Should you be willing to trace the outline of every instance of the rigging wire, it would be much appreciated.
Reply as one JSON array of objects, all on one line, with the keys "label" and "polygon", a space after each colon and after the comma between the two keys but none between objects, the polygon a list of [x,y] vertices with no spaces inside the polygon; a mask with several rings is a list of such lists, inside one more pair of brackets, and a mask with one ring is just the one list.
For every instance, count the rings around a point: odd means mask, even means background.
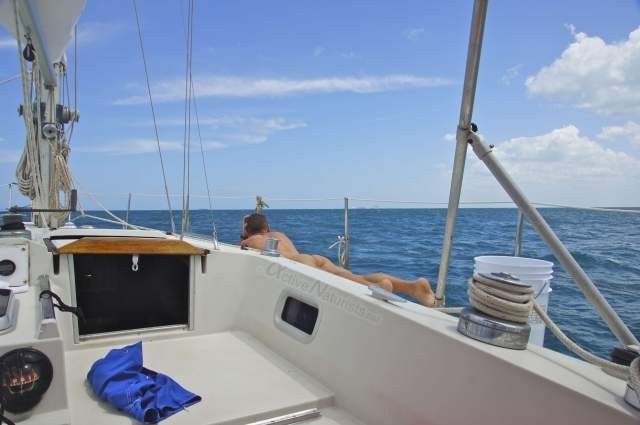
[{"label": "rigging wire", "polygon": [[[213,202],[210,187],[206,165],[206,159],[204,145],[202,140],[197,101],[197,96],[193,82],[192,71],[191,67],[189,77],[190,81],[191,99],[192,97],[197,132],[198,136],[204,176],[210,215],[214,244],[217,244],[218,240],[217,228],[215,222],[213,211]],[[184,13],[184,4],[181,0],[180,10],[182,17],[182,22],[184,31],[185,41],[189,40],[188,39],[187,25]]]},{"label": "rigging wire", "polygon": [[158,154],[159,156],[168,208],[172,233],[176,233],[176,230],[170,198],[161,146],[160,143],[157,123],[155,110],[153,102],[149,78],[146,58],[143,43],[142,33],[136,0],[132,0],[136,20],[139,43],[142,58],[144,66],[145,78],[152,116]]},{"label": "rigging wire", "polygon": [[214,217],[213,210],[213,205],[209,182],[206,166],[205,150],[204,149],[201,133],[198,112],[196,99],[194,91],[193,83],[191,87],[193,99],[193,103],[195,115],[197,132],[199,141],[204,176],[206,189],[207,193],[208,202],[213,235],[214,244],[217,244],[218,238],[217,230]]},{"label": "rigging wire", "polygon": [[183,209],[182,214],[182,224],[181,235],[189,231],[189,206],[190,184],[190,158],[191,136],[191,107],[192,85],[192,74],[191,70],[192,62],[193,19],[193,14],[194,4],[193,0],[189,0],[188,4],[187,17],[186,57],[185,78],[185,104],[184,127],[183,154],[183,192],[182,205]]},{"label": "rigging wire", "polygon": [[[70,109],[72,109],[77,114],[77,61],[77,23],[74,27],[74,43],[73,76],[74,80],[73,95],[73,108],[71,102],[71,98],[69,92],[69,84],[67,78],[67,74],[65,71],[65,78],[67,90],[67,101]],[[74,132],[76,119],[72,119],[70,125],[69,133],[67,139],[67,145],[70,146],[72,137]]]}]

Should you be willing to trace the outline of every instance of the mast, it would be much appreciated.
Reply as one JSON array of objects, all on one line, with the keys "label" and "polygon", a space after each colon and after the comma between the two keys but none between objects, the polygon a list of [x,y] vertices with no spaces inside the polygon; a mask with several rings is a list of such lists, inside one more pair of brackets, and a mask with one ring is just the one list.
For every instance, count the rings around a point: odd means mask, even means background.
[{"label": "mast", "polygon": [[71,203],[71,178],[67,166],[69,148],[65,133],[65,124],[78,121],[79,113],[61,104],[60,81],[66,74],[66,59],[63,52],[71,37],[71,32],[84,6],[84,0],[60,0],[52,3],[42,0],[5,1],[0,8],[0,23],[16,38],[22,78],[23,102],[19,109],[25,121],[26,133],[26,147],[16,170],[16,175],[20,192],[32,200],[32,209],[18,211],[23,212],[33,211],[34,223],[39,227],[58,228],[67,213],[60,200],[60,192],[65,194],[67,202]]}]

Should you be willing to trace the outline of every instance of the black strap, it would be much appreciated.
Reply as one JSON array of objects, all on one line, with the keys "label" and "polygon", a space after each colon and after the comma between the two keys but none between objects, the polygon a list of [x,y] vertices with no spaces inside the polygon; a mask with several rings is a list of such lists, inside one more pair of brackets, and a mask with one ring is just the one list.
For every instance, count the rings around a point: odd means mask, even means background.
[{"label": "black strap", "polygon": [[64,312],[69,312],[75,315],[79,320],[84,321],[85,319],[84,315],[80,307],[76,307],[70,306],[64,303],[59,296],[50,290],[43,290],[40,294],[39,298],[48,297],[55,299],[59,304],[53,303],[54,307],[58,308],[59,311]]}]

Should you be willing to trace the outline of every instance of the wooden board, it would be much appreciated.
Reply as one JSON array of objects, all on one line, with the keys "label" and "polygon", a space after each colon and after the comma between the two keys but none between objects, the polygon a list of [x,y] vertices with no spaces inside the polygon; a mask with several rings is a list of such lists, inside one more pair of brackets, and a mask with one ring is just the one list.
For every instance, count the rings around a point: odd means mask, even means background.
[{"label": "wooden board", "polygon": [[196,247],[184,241],[173,239],[145,238],[127,237],[84,237],[57,249],[59,254],[144,254],[167,255],[206,255],[208,251]]}]

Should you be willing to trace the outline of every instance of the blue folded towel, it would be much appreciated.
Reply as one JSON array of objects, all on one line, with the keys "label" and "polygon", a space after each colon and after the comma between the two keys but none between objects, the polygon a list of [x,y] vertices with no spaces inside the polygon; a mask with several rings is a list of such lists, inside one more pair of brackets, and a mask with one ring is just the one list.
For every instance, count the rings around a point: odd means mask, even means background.
[{"label": "blue folded towel", "polygon": [[150,370],[143,367],[142,343],[138,342],[120,349],[113,349],[103,358],[95,362],[88,373],[87,378],[95,394],[121,411],[125,412],[140,422],[149,423],[156,423],[200,401],[201,397],[188,391],[167,376]]}]

